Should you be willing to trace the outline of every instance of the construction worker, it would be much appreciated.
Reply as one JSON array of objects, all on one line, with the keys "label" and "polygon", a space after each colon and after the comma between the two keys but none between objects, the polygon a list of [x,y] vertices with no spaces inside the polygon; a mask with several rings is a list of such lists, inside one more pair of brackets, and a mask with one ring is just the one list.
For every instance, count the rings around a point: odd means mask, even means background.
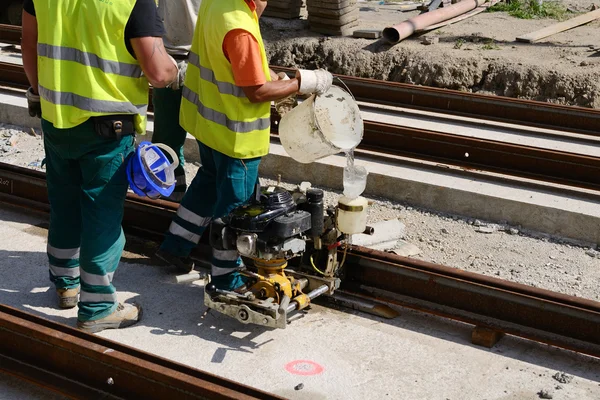
[{"label": "construction worker", "polygon": [[25,0],[22,22],[22,50],[23,64],[31,86],[27,92],[30,115],[41,117],[46,157],[46,175],[50,208],[50,222],[47,250],[51,281],[55,284],[60,308],[78,307],[78,327],[89,332],[132,325],[141,318],[141,309],[137,304],[119,304],[112,281],[126,241],[121,227],[124,203],[128,185],[124,163],[134,148],[134,134],[145,134],[149,81],[154,87],[179,86],[181,74],[174,59],[167,55],[162,41],[163,29],[154,0],[91,1],[83,0]]},{"label": "construction worker", "polygon": [[[152,138],[152,143],[163,143],[169,146],[179,155],[179,165],[175,170],[176,187],[168,199],[177,202],[181,201],[187,187],[184,167],[185,163],[184,156],[184,145],[187,133],[180,125],[179,120],[180,107],[182,95],[181,88],[175,90],[171,88],[154,88],[152,98],[154,110],[154,130]],[[165,29],[165,33],[163,37],[165,47],[168,53],[182,66],[186,64],[198,15],[200,0],[159,0],[158,5],[159,14],[163,21]]]},{"label": "construction worker", "polygon": [[[213,219],[222,217],[251,198],[258,180],[258,168],[262,156],[268,154],[270,139],[270,105],[273,100],[280,101],[295,95],[326,91],[332,84],[332,75],[325,70],[313,71],[300,70],[293,79],[284,79],[269,69],[258,20],[267,5],[267,1],[243,0],[202,0],[189,58],[189,62],[181,106],[180,120],[182,127],[197,138],[202,165],[183,198],[177,213],[156,256],[185,273],[194,266],[188,255],[198,243],[203,232]],[[218,289],[243,291],[246,279],[238,271],[242,263],[237,251],[214,248],[212,262],[212,281]]]}]

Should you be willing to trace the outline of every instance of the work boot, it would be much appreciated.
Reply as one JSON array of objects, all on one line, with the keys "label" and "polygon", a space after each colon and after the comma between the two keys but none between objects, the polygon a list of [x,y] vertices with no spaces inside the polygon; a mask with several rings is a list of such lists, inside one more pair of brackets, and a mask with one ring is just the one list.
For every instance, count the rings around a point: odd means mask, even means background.
[{"label": "work boot", "polygon": [[55,289],[58,296],[59,307],[63,309],[68,309],[72,308],[76,306],[78,302],[78,298],[80,287],[64,289]]},{"label": "work boot", "polygon": [[133,325],[142,319],[142,306],[135,304],[119,303],[117,307],[113,313],[101,319],[90,321],[77,321],[77,327],[83,331],[90,333],[96,333],[106,329],[118,329],[127,327]]},{"label": "work boot", "polygon": [[251,279],[243,275],[239,271],[235,271],[228,274],[217,276],[211,276],[211,283],[213,283],[217,289],[236,292],[237,293],[242,294],[248,290],[248,284]]},{"label": "work boot", "polygon": [[164,250],[160,249],[155,253],[155,256],[177,270],[179,273],[186,274],[192,271],[195,265],[193,261],[188,257],[180,257],[172,254]]}]

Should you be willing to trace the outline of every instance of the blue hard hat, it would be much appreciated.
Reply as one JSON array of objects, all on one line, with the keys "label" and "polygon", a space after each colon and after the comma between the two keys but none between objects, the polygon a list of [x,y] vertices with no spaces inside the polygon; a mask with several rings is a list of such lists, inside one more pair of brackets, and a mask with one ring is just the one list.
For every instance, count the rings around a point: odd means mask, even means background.
[{"label": "blue hard hat", "polygon": [[[160,143],[153,144],[148,141],[141,142],[129,159],[127,165],[127,175],[130,186],[134,193],[142,197],[146,196],[153,199],[157,199],[161,196],[167,197],[171,195],[175,187],[175,182],[174,171],[179,164],[179,160],[175,152],[169,147]],[[162,149],[170,155],[173,160],[173,164],[171,164]]]}]

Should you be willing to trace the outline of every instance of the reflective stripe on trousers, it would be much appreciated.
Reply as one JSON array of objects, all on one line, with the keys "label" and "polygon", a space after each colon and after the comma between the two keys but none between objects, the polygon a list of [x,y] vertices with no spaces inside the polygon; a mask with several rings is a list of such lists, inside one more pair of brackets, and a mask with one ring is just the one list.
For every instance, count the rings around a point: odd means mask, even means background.
[{"label": "reflective stripe on trousers", "polygon": [[211,276],[220,276],[228,274],[233,272],[239,269],[243,265],[240,258],[237,250],[219,250],[213,248],[212,251],[213,255],[211,269]]},{"label": "reflective stripe on trousers", "polygon": [[80,302],[89,303],[117,303],[117,296],[116,292],[114,293],[91,293],[81,289],[80,296]]},{"label": "reflective stripe on trousers", "polygon": [[79,246],[78,248],[63,249],[51,246],[48,242],[47,249],[47,253],[52,256],[59,259],[75,259],[79,258],[80,250]]},{"label": "reflective stripe on trousers", "polygon": [[[198,244],[204,230],[210,223],[212,219],[211,217],[203,217],[191,211],[184,206],[180,205],[177,212],[176,217],[171,223],[169,228],[169,232],[186,240],[195,244]],[[178,218],[194,226],[194,231],[190,230],[178,223]]]},{"label": "reflective stripe on trousers", "polygon": [[50,264],[49,267],[50,272],[54,278],[68,277],[69,278],[76,278],[80,276],[80,269],[78,266],[69,268],[65,267],[60,267]]}]

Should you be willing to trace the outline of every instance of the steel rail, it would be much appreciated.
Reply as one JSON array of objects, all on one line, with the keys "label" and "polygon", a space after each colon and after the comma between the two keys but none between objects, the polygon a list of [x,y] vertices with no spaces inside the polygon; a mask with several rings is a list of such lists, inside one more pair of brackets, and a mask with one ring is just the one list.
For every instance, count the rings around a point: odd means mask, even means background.
[{"label": "steel rail", "polygon": [[[549,129],[563,130],[595,136],[600,136],[597,128],[600,123],[600,110],[575,106],[561,105],[538,101],[518,99],[506,97],[463,92],[447,89],[438,88],[334,74],[335,77],[340,79],[357,100],[377,104],[416,109],[454,115]],[[271,66],[276,71],[282,71],[291,75],[296,70],[289,68]]]},{"label": "steel rail", "polygon": [[23,89],[26,89],[30,86],[23,68],[21,65],[3,62],[0,62],[0,85],[5,86]]},{"label": "steel rail", "polygon": [[[448,164],[467,169],[474,169],[505,174],[600,191],[600,158],[565,152],[452,134],[398,126],[370,121],[364,121],[364,137],[358,149],[367,150]],[[27,80],[22,66],[0,62],[0,84],[27,87]],[[271,133],[277,135],[280,118],[274,110],[271,115]]]},{"label": "steel rail", "polygon": [[[364,121],[364,134],[363,139],[357,149],[453,165],[468,170],[478,170],[534,179],[542,181],[595,190],[600,190],[600,158],[579,154],[466,136],[393,125],[371,121]],[[280,117],[273,111],[271,118],[271,133],[277,134]]]},{"label": "steel rail", "polygon": [[[345,271],[342,281],[342,288],[358,295],[367,295],[378,299],[491,329],[587,354],[600,358],[600,303],[594,301],[552,292],[427,262],[402,257],[353,245],[347,256]],[[44,174],[40,172],[0,163],[0,201],[37,209],[43,211],[47,209]],[[153,201],[129,194],[125,205],[124,230],[160,241],[179,205],[166,201]],[[201,253],[207,250],[200,245],[196,250]]]},{"label": "steel rail", "polygon": [[0,370],[23,379],[31,380],[48,388],[81,399],[97,398],[186,399],[235,399],[239,400],[262,399],[281,399],[281,397],[264,392],[218,376],[183,365],[67,326],[32,315],[5,305],[0,305]]},{"label": "steel rail", "polygon": [[[518,124],[523,125],[582,133],[594,136],[600,135],[597,128],[600,124],[600,110],[582,107],[561,105],[544,102],[505,97],[462,92],[454,90],[422,86],[341,75],[336,74],[335,77],[340,79],[349,89],[357,100],[378,104],[398,106],[449,114]],[[19,45],[21,27],[0,24],[0,41]],[[292,74],[296,71],[290,68],[271,66],[274,70]]]},{"label": "steel rail", "polygon": [[0,42],[15,45],[21,45],[21,36],[22,30],[21,26],[17,26],[8,24],[0,24]]}]

